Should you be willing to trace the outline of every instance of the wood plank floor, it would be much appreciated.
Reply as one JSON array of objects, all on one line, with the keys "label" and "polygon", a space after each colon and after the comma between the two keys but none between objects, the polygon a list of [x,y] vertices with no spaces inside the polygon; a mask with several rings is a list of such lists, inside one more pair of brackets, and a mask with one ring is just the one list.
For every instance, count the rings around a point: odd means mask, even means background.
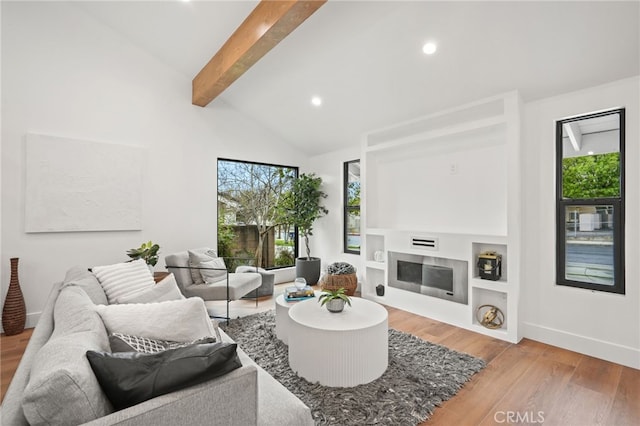
[{"label": "wood plank floor", "polygon": [[[398,330],[407,332],[429,341],[482,358],[487,362],[487,367],[472,378],[459,393],[436,410],[431,419],[420,426],[439,425],[487,425],[508,424],[567,425],[586,426],[597,425],[616,426],[640,424],[640,371],[526,339],[515,345],[389,307],[389,326]],[[33,330],[25,330],[20,336],[0,336],[1,384],[2,398]],[[272,303],[262,298],[260,304]]]}]

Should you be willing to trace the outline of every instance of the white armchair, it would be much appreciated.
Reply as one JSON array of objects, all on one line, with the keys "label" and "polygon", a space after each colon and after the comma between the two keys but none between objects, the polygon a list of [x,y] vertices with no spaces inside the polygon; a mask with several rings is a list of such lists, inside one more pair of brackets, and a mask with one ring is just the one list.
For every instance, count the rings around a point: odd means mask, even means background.
[{"label": "white armchair", "polygon": [[[200,248],[168,255],[164,258],[168,271],[174,274],[178,286],[185,297],[199,297],[206,301],[217,300],[226,300],[226,317],[221,317],[227,320],[230,318],[229,311],[229,302],[238,299],[259,288],[262,282],[261,274],[252,272],[238,273],[229,273],[224,265],[222,258],[217,258],[210,248]],[[202,259],[208,255],[212,261],[194,262],[194,257]]]}]

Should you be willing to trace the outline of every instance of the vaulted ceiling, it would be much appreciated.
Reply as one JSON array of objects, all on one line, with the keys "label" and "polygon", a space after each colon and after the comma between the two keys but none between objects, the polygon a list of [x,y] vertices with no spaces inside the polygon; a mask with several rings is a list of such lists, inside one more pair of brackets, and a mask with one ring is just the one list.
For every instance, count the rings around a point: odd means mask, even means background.
[{"label": "vaulted ceiling", "polygon": [[[291,144],[312,155],[360,144],[363,133],[481,98],[517,89],[525,101],[535,100],[640,74],[640,1],[507,2],[409,1],[350,1],[330,0],[232,84],[206,108],[225,103],[267,127]],[[177,1],[79,1],[72,4],[113,29],[189,79],[193,79],[257,5],[257,1]],[[421,49],[426,40],[437,42],[437,52],[426,56]],[[318,107],[311,104],[311,96],[322,96],[322,105]]]}]

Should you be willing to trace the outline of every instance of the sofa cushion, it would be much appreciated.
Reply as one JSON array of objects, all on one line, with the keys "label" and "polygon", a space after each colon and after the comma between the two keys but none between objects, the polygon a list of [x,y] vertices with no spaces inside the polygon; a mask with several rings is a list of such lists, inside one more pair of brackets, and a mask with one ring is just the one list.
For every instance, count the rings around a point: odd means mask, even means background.
[{"label": "sofa cushion", "polygon": [[194,269],[190,269],[194,284],[213,283],[225,279],[227,273],[225,263],[223,259],[216,256],[215,252],[211,250],[200,252],[189,250],[189,266]]},{"label": "sofa cushion", "polygon": [[82,288],[90,298],[94,304],[107,304],[108,302],[105,292],[94,274],[84,267],[76,266],[67,271],[62,287],[71,286],[76,286]]},{"label": "sofa cushion", "polygon": [[215,335],[214,327],[209,317],[203,300],[196,297],[184,299],[154,303],[134,304],[97,305],[96,309],[109,333],[120,333],[160,340],[168,340],[182,342],[194,341],[203,337],[210,337]]},{"label": "sofa cushion", "polygon": [[154,286],[155,282],[151,273],[146,263],[142,258],[134,261],[109,265],[92,267],[92,271],[98,279],[107,297],[109,303],[115,303],[118,298],[136,293],[138,291]]},{"label": "sofa cushion", "polygon": [[88,351],[86,355],[102,387],[115,408],[122,409],[170,392],[204,382],[232,371],[242,365],[236,353],[236,343],[219,343],[196,344],[152,354],[144,354],[132,352],[115,353]]},{"label": "sofa cushion", "polygon": [[80,424],[106,415],[112,412],[112,406],[102,391],[85,355],[87,350],[104,351],[109,349],[107,333],[98,314],[94,310],[94,304],[84,290],[75,286],[69,286],[61,290],[54,307],[54,316],[55,328],[50,339],[37,353],[31,368],[29,381],[23,393],[22,407],[25,417],[30,424]]},{"label": "sofa cushion", "polygon": [[120,333],[112,333],[109,337],[111,352],[128,352],[151,353],[157,353],[169,349],[173,349],[199,343],[212,343],[216,342],[216,337],[207,337],[191,342],[177,342],[153,339],[137,336],[133,336]]},{"label": "sofa cushion", "polygon": [[139,303],[149,303],[183,299],[185,298],[178,287],[173,274],[169,274],[154,286],[144,288],[134,293],[123,296],[116,299],[116,304]]}]

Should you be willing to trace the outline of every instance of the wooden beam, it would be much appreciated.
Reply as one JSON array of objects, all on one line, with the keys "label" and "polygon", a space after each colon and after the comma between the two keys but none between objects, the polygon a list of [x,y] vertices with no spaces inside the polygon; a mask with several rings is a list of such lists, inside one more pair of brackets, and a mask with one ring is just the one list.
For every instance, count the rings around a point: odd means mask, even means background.
[{"label": "wooden beam", "polygon": [[281,41],[324,4],[328,0],[294,0],[290,1],[274,0],[262,0],[213,57],[196,76],[192,82],[192,104],[204,107],[221,93],[261,58]]}]

